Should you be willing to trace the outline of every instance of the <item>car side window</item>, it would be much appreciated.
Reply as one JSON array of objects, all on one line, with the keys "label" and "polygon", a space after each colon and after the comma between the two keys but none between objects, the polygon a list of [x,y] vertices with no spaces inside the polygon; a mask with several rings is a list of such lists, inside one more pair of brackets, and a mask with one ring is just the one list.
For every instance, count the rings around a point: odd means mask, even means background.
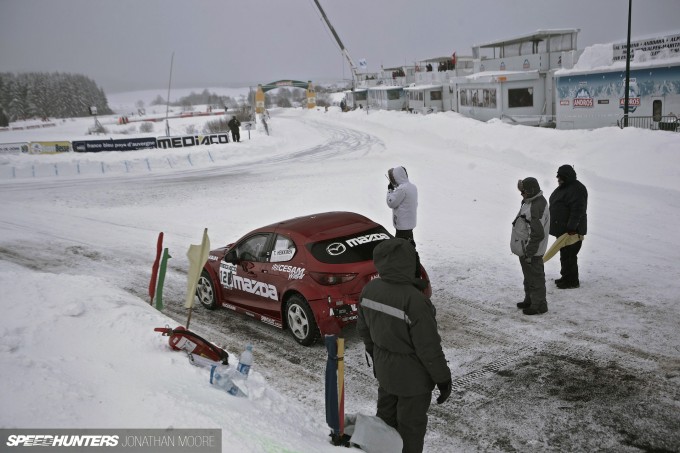
[{"label": "car side window", "polygon": [[279,234],[276,238],[274,248],[271,254],[271,262],[286,262],[291,260],[295,255],[296,251],[296,247],[294,242],[289,238],[285,236]]},{"label": "car side window", "polygon": [[236,247],[236,253],[238,258],[243,261],[266,262],[268,258],[266,247],[269,238],[269,234],[258,234],[247,239]]}]

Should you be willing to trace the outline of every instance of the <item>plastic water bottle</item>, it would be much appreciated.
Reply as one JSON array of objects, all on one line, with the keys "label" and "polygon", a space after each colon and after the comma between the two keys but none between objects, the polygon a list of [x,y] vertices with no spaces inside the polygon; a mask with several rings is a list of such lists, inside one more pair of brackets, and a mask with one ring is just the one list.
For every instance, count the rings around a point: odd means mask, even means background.
[{"label": "plastic water bottle", "polygon": [[210,379],[210,383],[215,386],[227,392],[229,392],[234,386],[234,384],[228,373],[226,369],[220,370],[219,371],[218,366],[214,365],[211,368]]},{"label": "plastic water bottle", "polygon": [[219,367],[215,365],[211,367],[210,383],[230,394],[234,396],[246,396],[237,385],[233,381],[230,371],[233,373],[233,369],[230,370],[225,367],[217,368]]},{"label": "plastic water bottle", "polygon": [[245,351],[240,355],[239,360],[237,367],[237,371],[245,378],[248,376],[252,363],[253,363],[252,346],[251,344],[248,344]]}]

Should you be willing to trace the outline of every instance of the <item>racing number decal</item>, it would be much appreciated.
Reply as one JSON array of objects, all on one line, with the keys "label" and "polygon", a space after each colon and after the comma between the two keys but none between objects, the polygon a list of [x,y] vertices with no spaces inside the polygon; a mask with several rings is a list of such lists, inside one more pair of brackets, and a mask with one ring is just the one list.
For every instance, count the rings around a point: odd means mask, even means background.
[{"label": "racing number decal", "polygon": [[220,263],[220,282],[223,287],[229,289],[233,289],[234,283],[234,276],[236,275],[237,267],[235,264],[229,263],[224,261]]}]

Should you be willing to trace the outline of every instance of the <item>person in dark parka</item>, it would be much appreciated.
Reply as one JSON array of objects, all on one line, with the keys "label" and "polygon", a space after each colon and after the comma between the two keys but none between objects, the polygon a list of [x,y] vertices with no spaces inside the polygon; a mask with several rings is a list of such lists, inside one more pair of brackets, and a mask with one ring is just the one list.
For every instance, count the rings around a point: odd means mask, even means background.
[{"label": "person in dark parka", "polygon": [[[561,165],[557,172],[558,187],[554,190],[549,199],[550,209],[550,235],[558,237],[566,233],[573,235],[577,234],[583,236],[587,233],[587,212],[588,193],[586,187],[578,180],[574,168],[570,165]],[[560,249],[561,275],[560,279],[555,280],[557,287],[561,289],[576,288],[580,287],[577,256],[582,246],[582,240]]]},{"label": "person in dark parka", "polygon": [[427,426],[427,413],[435,384],[441,392],[436,403],[441,404],[450,396],[452,384],[450,371],[443,352],[435,318],[435,309],[431,302],[415,285],[416,250],[407,239],[394,238],[381,242],[374,250],[374,261],[380,277],[369,282],[361,293],[357,328],[369,355],[373,358],[374,372],[379,384],[376,415],[398,431],[403,441],[403,453],[422,452]]},{"label": "person in dark parka", "polygon": [[236,117],[237,116],[232,116],[232,119],[228,122],[228,126],[232,134],[232,140],[235,142],[240,142],[240,127],[241,123],[240,122]]}]

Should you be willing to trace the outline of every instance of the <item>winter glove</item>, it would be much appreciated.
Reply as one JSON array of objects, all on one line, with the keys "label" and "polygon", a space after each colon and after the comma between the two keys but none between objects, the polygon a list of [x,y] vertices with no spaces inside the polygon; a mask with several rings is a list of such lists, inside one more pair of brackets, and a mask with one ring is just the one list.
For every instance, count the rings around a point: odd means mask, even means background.
[{"label": "winter glove", "polygon": [[393,191],[394,189],[394,187],[392,183],[390,182],[387,187],[388,189],[388,191]]},{"label": "winter glove", "polygon": [[532,257],[530,256],[525,256],[524,259],[525,263],[530,264],[532,263]]},{"label": "winter glove", "polygon": [[451,393],[452,389],[452,380],[450,379],[447,381],[442,383],[438,383],[437,386],[439,390],[440,394],[436,401],[438,405],[439,404],[443,404],[449,397]]}]

